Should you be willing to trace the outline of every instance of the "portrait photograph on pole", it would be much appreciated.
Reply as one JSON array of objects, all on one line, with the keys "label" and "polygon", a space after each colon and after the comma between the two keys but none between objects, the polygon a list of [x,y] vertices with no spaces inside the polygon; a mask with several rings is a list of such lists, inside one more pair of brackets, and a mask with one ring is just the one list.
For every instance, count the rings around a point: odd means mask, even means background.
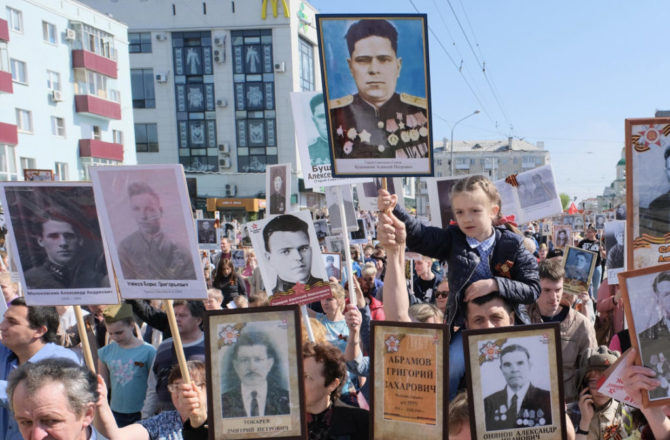
[{"label": "portrait photograph on pole", "polygon": [[264,438],[293,439],[305,439],[306,426],[303,396],[303,370],[301,332],[299,310],[294,306],[284,306],[209,312],[206,316],[205,346],[207,351],[207,375],[209,439],[259,439]]},{"label": "portrait photograph on pole", "polygon": [[557,248],[564,248],[567,246],[572,245],[572,230],[571,226],[562,224],[553,224],[553,234],[552,236],[553,246]]},{"label": "portrait photograph on pole", "polygon": [[626,119],[625,124],[626,146],[626,204],[629,208],[627,219],[627,268],[631,270],[657,265],[670,261],[670,237],[665,237],[670,229],[670,118]]},{"label": "portrait photograph on pole", "polygon": [[114,274],[102,237],[97,215],[93,189],[90,183],[62,183],[44,182],[24,183],[0,183],[0,189],[12,255],[12,262],[16,264],[24,290],[27,305],[42,305],[117,304],[118,300],[113,278]]},{"label": "portrait photograph on pole", "polygon": [[507,215],[513,214],[517,222],[524,223],[562,213],[562,207],[556,187],[553,171],[551,165],[545,165],[520,173],[508,176],[504,179],[494,182],[500,193],[502,205],[501,211]]},{"label": "portrait photograph on pole", "polygon": [[[382,178],[378,177],[376,178],[370,179],[370,181],[356,184],[356,192],[358,199],[358,205],[360,210],[373,211],[378,211],[377,201],[379,188],[382,188]],[[403,192],[402,177],[386,178],[387,186],[387,191],[391,194],[398,194],[398,205],[404,209],[405,207]]]},{"label": "portrait photograph on pole", "polygon": [[472,439],[511,438],[564,439],[566,434],[561,361],[561,342],[558,323],[464,331],[464,342],[468,391],[471,419]]},{"label": "portrait photograph on pole", "polygon": [[655,378],[661,382],[659,386],[647,392],[642,392],[643,406],[650,406],[666,405],[670,403],[670,324],[670,263],[619,273],[619,281],[623,296],[626,319],[632,345],[637,349],[639,364],[652,369],[657,373]]},{"label": "portrait photograph on pole", "polygon": [[625,221],[621,220],[616,220],[605,223],[604,231],[605,245],[607,258],[606,261],[608,284],[613,285],[618,284],[618,273],[623,272],[625,268]]},{"label": "portrait photograph on pole", "polygon": [[272,215],[277,214],[284,214],[290,210],[291,172],[291,165],[289,164],[266,166],[266,186],[267,212]]},{"label": "portrait photograph on pole", "polygon": [[563,285],[565,293],[570,293],[576,295],[588,290],[592,280],[592,276],[596,265],[598,253],[571,246],[567,246],[564,250],[563,263],[565,272]]},{"label": "portrait photograph on pole", "polygon": [[132,166],[91,167],[91,174],[99,217],[116,272],[121,295],[125,298],[160,299],[206,299],[206,289],[184,173],[182,165],[144,165]]},{"label": "portrait photograph on pole", "polygon": [[334,177],[389,176],[398,175],[433,176],[433,168],[427,26],[426,14],[361,15],[316,14],[317,30],[332,168]]},{"label": "portrait photograph on pole", "polygon": [[218,249],[220,240],[221,228],[215,228],[216,219],[198,219],[196,220],[198,243],[198,247],[201,249]]},{"label": "portrait photograph on pole", "polygon": [[298,211],[251,222],[246,224],[253,248],[256,254],[263,282],[271,305],[306,304],[331,296],[329,284],[319,244],[309,211]]},{"label": "portrait photograph on pole", "polygon": [[371,369],[372,393],[370,408],[373,419],[370,438],[407,439],[425,438],[446,440],[448,436],[447,409],[448,397],[447,383],[448,373],[448,335],[446,326],[436,324],[408,323],[373,321],[371,331]]}]

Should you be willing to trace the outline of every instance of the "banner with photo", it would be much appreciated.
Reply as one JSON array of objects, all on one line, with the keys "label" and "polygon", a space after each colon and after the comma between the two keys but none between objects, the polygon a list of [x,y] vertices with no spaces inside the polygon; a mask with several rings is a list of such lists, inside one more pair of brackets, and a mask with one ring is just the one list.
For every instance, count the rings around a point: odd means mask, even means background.
[{"label": "banner with photo", "polygon": [[105,240],[110,252],[122,297],[130,299],[206,299],[206,288],[183,167],[179,165],[141,165],[135,166],[102,166],[90,168],[97,209]]},{"label": "banner with photo", "polygon": [[[335,15],[317,14],[316,19],[323,87],[333,176],[357,177],[366,176],[433,176],[432,131],[430,104],[430,86],[428,56],[427,20],[426,14],[349,15],[339,14]],[[384,59],[379,72],[369,73],[369,58]]]},{"label": "banner with photo", "polygon": [[331,296],[327,275],[310,212],[306,211],[297,211],[252,222],[246,224],[257,259],[264,285],[270,301],[272,305],[307,304]]},{"label": "banner with photo", "polygon": [[286,164],[270,165],[266,166],[266,192],[267,206],[266,210],[269,215],[282,214],[290,211],[291,197],[291,163]]},{"label": "banner with photo", "polygon": [[521,224],[548,217],[562,213],[562,206],[556,185],[551,165],[546,165],[510,176],[495,182],[501,196],[502,207],[501,211],[505,216],[514,215],[517,223]]},{"label": "banner with photo", "polygon": [[348,231],[354,231],[358,230],[358,226],[352,191],[350,185],[326,186],[326,203],[328,208],[330,229],[331,233],[340,233],[342,230],[342,223],[340,217],[340,205],[338,201],[338,197],[337,192],[340,191],[342,195],[342,199],[345,213],[346,225]]},{"label": "banner with photo", "polygon": [[40,182],[31,183],[3,182],[0,188],[11,252],[11,265],[15,264],[23,287],[27,305],[38,305],[118,304],[118,298],[114,282],[114,274],[98,220],[92,184],[84,182],[70,182],[66,183]]},{"label": "banner with photo", "polygon": [[[455,183],[472,175],[460,175],[458,176],[427,179],[427,187],[430,210],[431,225],[438,227],[447,228],[451,221],[455,221],[451,206],[451,200],[450,196],[451,190]],[[505,216],[511,214],[503,211]]]},{"label": "banner with photo", "polygon": [[[382,186],[382,178],[375,178],[370,181],[365,183],[360,183],[356,185],[356,190],[359,210],[372,211],[378,211],[377,203],[378,191]],[[387,191],[391,194],[398,194],[398,205],[405,208],[404,199],[402,178],[387,178]]]},{"label": "banner with photo", "polygon": [[198,243],[199,249],[219,249],[220,246],[221,228],[216,228],[216,219],[195,219],[196,224]]},{"label": "banner with photo", "polygon": [[607,257],[606,262],[608,284],[615,285],[619,283],[618,278],[618,274],[626,270],[625,251],[625,230],[626,222],[623,220],[605,222],[604,233],[606,252]]},{"label": "banner with photo", "polygon": [[670,162],[670,118],[629,119],[625,120],[626,146],[626,204],[628,211],[626,230],[627,268],[631,270],[658,265],[670,261],[670,175],[667,170]]}]

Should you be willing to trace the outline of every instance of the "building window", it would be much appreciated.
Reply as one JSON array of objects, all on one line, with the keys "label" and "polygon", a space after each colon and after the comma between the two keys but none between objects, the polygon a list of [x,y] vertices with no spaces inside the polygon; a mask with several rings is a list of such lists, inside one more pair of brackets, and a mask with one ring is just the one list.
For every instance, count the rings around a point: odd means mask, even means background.
[{"label": "building window", "polygon": [[119,144],[123,144],[123,132],[119,130],[112,130],[113,139],[113,143]]},{"label": "building window", "polygon": [[155,101],[154,80],[153,69],[131,69],[131,81],[133,104],[133,108],[155,108]]},{"label": "building window", "polygon": [[75,94],[82,94],[93,95],[105,99],[111,99],[111,93],[108,93],[107,88],[107,77],[96,72],[85,70],[87,69],[75,69]]},{"label": "building window", "polygon": [[43,39],[47,42],[53,44],[57,44],[57,30],[55,25],[49,22],[43,21],[42,23],[43,35]]},{"label": "building window", "polygon": [[52,134],[56,136],[65,137],[65,122],[64,118],[55,116],[52,116],[51,118]]},{"label": "building window", "polygon": [[102,134],[102,132],[100,126],[95,125],[93,126],[92,127],[92,135],[94,140],[101,140]]},{"label": "building window", "polygon": [[157,124],[135,124],[136,152],[158,152],[159,148],[157,130]]},{"label": "building window", "polygon": [[0,71],[6,72],[10,72],[11,71],[8,52],[7,45],[7,43],[5,42],[0,41]]},{"label": "building window", "polygon": [[28,83],[26,63],[22,61],[14,59],[11,59],[10,61],[12,80],[19,83],[24,84]]},{"label": "building window", "polygon": [[526,156],[522,157],[522,168],[535,168],[536,164],[535,159],[535,157],[531,156]]},{"label": "building window", "polygon": [[65,181],[69,180],[69,167],[68,163],[64,162],[55,162],[54,167],[55,168],[56,180]]},{"label": "building window", "polygon": [[13,8],[7,7],[8,23],[10,29],[17,32],[23,32],[22,12]]},{"label": "building window", "polygon": [[49,90],[53,90],[60,91],[61,89],[61,80],[60,75],[58,72],[47,70],[47,87]]},{"label": "building window", "polygon": [[34,158],[24,157],[20,157],[20,162],[21,170],[22,172],[29,169],[35,169],[37,168],[36,164],[36,160]]},{"label": "building window", "polygon": [[498,167],[498,158],[485,158],[484,161],[484,169],[494,169]]},{"label": "building window", "polygon": [[314,54],[314,48],[310,43],[299,37],[300,65],[300,82],[302,91],[311,91],[315,90]]},{"label": "building window", "polygon": [[454,164],[455,169],[469,169],[470,167],[470,163],[471,163],[469,158],[456,158]]},{"label": "building window", "polygon": [[116,57],[115,51],[113,45],[113,35],[110,34],[98,29],[87,25],[82,26],[83,43],[84,49],[110,59],[115,59]]},{"label": "building window", "polygon": [[130,53],[152,53],[152,47],[151,32],[129,32],[128,35],[129,40],[129,44],[128,48]]},{"label": "building window", "polygon": [[0,145],[0,180],[7,181],[18,181],[18,175],[16,165],[15,147],[7,145]]},{"label": "building window", "polygon": [[115,160],[98,158],[90,157],[84,157],[80,159],[81,163],[81,167],[79,170],[80,180],[90,180],[89,167],[94,166],[102,166],[106,165],[111,166],[120,164],[120,162]]},{"label": "building window", "polygon": [[33,131],[32,115],[31,111],[16,108],[16,114],[17,130],[26,133],[32,133]]}]

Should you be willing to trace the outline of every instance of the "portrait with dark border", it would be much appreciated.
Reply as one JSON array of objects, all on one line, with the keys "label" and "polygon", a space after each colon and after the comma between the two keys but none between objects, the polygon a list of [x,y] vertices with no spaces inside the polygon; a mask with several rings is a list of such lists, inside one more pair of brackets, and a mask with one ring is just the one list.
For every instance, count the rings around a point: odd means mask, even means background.
[{"label": "portrait with dark border", "polygon": [[563,283],[564,292],[577,295],[588,289],[591,283],[593,273],[597,260],[597,253],[572,246],[568,246],[564,249],[563,264],[565,272]]}]

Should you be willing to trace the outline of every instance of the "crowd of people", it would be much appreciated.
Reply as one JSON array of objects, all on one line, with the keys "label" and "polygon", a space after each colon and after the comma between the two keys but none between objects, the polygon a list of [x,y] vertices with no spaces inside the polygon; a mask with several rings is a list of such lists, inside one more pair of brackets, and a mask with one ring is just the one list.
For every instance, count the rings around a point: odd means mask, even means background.
[{"label": "crowd of people", "polygon": [[[567,439],[670,438],[670,406],[631,407],[597,391],[604,372],[632,345],[624,321],[624,305],[617,285],[610,285],[604,271],[593,271],[592,289],[575,294],[563,292],[565,274],[561,249],[531,224],[520,229],[502,218],[500,197],[493,183],[480,176],[466,178],[454,184],[450,195],[455,223],[446,228],[428,226],[397,205],[397,196],[380,189],[377,213],[365,213],[376,222],[375,240],[351,247],[352,267],[328,268],[331,296],[308,306],[313,342],[304,333],[302,351],[305,412],[310,439],[369,439],[371,321],[420,322],[446,325],[450,334],[449,343],[448,414],[449,439],[470,439],[472,417],[468,402],[463,331],[554,322],[560,326],[561,369]],[[205,331],[206,314],[213,310],[268,306],[273,293],[265,291],[255,251],[244,242],[239,229],[222,238],[217,252],[202,251],[202,267],[208,286],[206,301],[174,301],[174,312],[191,382],[183,381],[167,316],[159,301],[127,300],[117,306],[88,306],[85,321],[97,368],[97,375],[81,366],[80,338],[68,307],[28,306],[7,272],[0,273],[0,284],[8,307],[0,326],[0,439],[38,438],[89,439],[100,435],[112,439],[152,439],[205,438],[211,422],[208,418]],[[524,372],[532,368],[527,348],[508,344],[499,357],[504,379],[484,402],[487,430],[554,424],[542,390],[535,387]],[[278,359],[272,348],[260,337],[239,338],[231,364],[241,381],[235,395],[222,395],[223,418],[287,414],[290,410],[286,391],[264,380]],[[652,369],[633,364],[634,355],[625,359],[624,382],[627,394],[639,402],[644,391],[668,390],[669,384]],[[608,259],[595,227],[589,225],[577,246],[597,253],[600,266]],[[353,283],[356,304],[349,304],[348,283]],[[234,252],[243,251],[244,261],[234,264]],[[414,265],[407,271],[408,257]]]}]

